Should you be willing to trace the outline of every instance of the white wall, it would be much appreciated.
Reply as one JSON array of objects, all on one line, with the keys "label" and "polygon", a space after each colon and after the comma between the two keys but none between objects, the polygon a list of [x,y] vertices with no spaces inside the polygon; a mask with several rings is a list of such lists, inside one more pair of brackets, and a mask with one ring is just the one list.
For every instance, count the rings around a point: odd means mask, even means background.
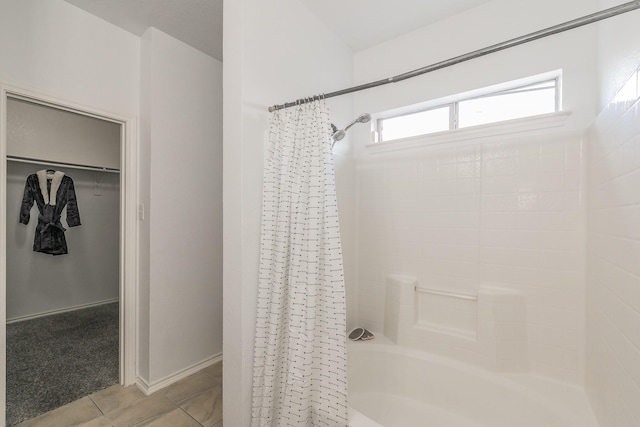
[{"label": "white wall", "polygon": [[[82,225],[76,228],[69,228],[65,234],[70,253],[57,258],[32,251],[38,212],[37,207],[32,207],[30,223],[25,227],[16,220],[20,208],[26,177],[46,166],[8,162],[7,191],[7,319],[11,320],[119,298],[119,250],[120,174],[94,172],[62,167],[55,167],[73,178]],[[18,100],[8,100],[7,105],[7,154],[37,159],[119,168],[120,160],[120,125],[97,119]],[[65,210],[62,220],[64,226],[66,218]]]},{"label": "white wall", "polygon": [[[89,14],[61,0],[43,2],[36,0],[2,0],[0,17],[0,80],[68,101],[76,105],[82,105],[121,116],[136,117],[138,109],[139,85],[139,38]],[[0,304],[6,305],[2,294]],[[3,407],[0,411],[0,417],[4,417]],[[4,327],[0,335],[5,335]],[[4,365],[0,370],[4,372]]]},{"label": "white wall", "polygon": [[139,38],[81,10],[61,0],[42,2],[35,0],[3,0],[0,18],[0,50],[3,59],[0,63],[0,77],[3,81],[30,88],[80,104],[122,115],[135,116],[138,110],[139,82]]},{"label": "white wall", "polygon": [[7,154],[13,156],[84,165],[120,169],[121,124],[29,102],[9,98],[7,102]]},{"label": "white wall", "polygon": [[[612,427],[632,427],[640,424],[640,313],[640,191],[640,92],[638,88],[638,67],[640,63],[640,31],[637,25],[639,12],[635,11],[599,24],[598,47],[600,102],[602,109],[589,134],[589,189],[587,329],[587,391],[601,426]],[[611,1],[599,1],[601,8],[614,6]]]},{"label": "white wall", "polygon": [[[151,383],[219,354],[222,348],[221,311],[221,125],[221,63],[154,30],[153,42],[141,49],[141,39],[61,0],[42,2],[34,0],[3,0],[0,15],[0,80],[121,116],[140,117],[141,130],[140,164],[139,189],[141,202],[149,209],[146,221],[141,222],[139,249],[139,288],[138,369],[140,376]],[[140,109],[140,96],[146,96],[146,109]]]},{"label": "white wall", "polygon": [[148,316],[141,321],[141,350],[140,373],[150,387],[182,370],[219,355],[222,350],[222,181],[222,63],[154,28],[149,28],[142,38],[141,156],[140,199],[144,206],[144,220],[141,225],[141,244],[149,249],[149,255],[141,257],[140,294],[141,316]]},{"label": "white wall", "polygon": [[[561,129],[480,139],[464,142],[452,141],[443,146],[395,153],[373,153],[363,146],[371,141],[368,129],[353,128],[357,144],[359,224],[357,251],[358,321],[377,330],[382,329],[386,276],[391,273],[416,275],[421,286],[475,295],[481,282],[505,282],[527,294],[527,334],[529,367],[532,371],[575,383],[583,383],[584,349],[584,207],[582,159],[582,134],[595,117],[595,28],[590,26],[560,34],[409,80],[360,93],[354,97],[355,111],[367,111],[375,114],[542,73],[562,70],[562,108],[572,114]],[[494,0],[458,15],[356,54],[355,79],[361,83],[411,70],[594,12],[595,1],[536,2]],[[454,357],[482,364],[487,357],[437,342],[432,349]]]},{"label": "white wall", "polygon": [[[225,3],[224,18],[224,230],[224,409],[225,425],[248,427],[250,423],[252,362],[255,325],[255,303],[257,294],[261,196],[264,145],[268,119],[267,106],[274,104],[350,86],[352,74],[352,52],[297,0],[240,0]],[[351,118],[351,107],[348,98],[328,101],[335,125],[346,124]],[[349,163],[338,159],[336,167]],[[341,218],[346,207],[339,205]],[[339,204],[345,198],[339,194]],[[353,179],[346,174],[346,181]]]}]

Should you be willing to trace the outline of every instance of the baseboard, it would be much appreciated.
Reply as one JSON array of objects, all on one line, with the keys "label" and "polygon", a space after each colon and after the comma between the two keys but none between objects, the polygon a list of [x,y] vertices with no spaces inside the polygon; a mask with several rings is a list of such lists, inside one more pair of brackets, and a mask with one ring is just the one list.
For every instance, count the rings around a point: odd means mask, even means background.
[{"label": "baseboard", "polygon": [[114,303],[119,301],[119,297],[114,299],[105,300],[92,303],[78,305],[70,307],[43,312],[25,316],[21,316],[6,320],[6,324],[16,323],[19,322],[48,316],[58,314],[75,311],[103,305]]},{"label": "baseboard", "polygon": [[147,396],[153,393],[177,382],[205,368],[221,361],[222,361],[222,353],[218,354],[206,359],[157,381],[150,384],[143,378],[139,377],[136,378],[136,386]]}]

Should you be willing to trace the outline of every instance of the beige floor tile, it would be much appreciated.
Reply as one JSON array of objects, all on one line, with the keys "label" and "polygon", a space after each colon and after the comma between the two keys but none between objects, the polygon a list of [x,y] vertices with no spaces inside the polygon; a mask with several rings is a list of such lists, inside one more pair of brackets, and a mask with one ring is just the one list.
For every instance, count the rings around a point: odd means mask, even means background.
[{"label": "beige floor tile", "polygon": [[15,427],[50,426],[63,427],[80,425],[103,415],[96,406],[87,396],[76,401],[37,417],[19,424]]},{"label": "beige floor tile", "polygon": [[107,417],[103,416],[99,418],[98,418],[83,424],[81,424],[81,427],[112,427],[112,423],[111,422]]},{"label": "beige floor tile", "polygon": [[125,407],[130,405],[134,402],[144,397],[144,394],[135,386],[123,387],[119,385],[115,385],[113,386],[90,395],[89,397],[103,413],[107,413],[121,407]]},{"label": "beige floor tile", "polygon": [[204,372],[216,379],[222,382],[222,361],[219,362],[214,364],[204,369]]},{"label": "beige floor tile", "polygon": [[178,408],[171,412],[166,414],[159,418],[147,424],[142,424],[146,427],[201,427],[201,425],[190,416],[183,411],[184,410]]},{"label": "beige floor tile", "polygon": [[222,386],[217,386],[193,397],[183,402],[180,407],[205,427],[212,427],[217,423],[222,420]]},{"label": "beige floor tile", "polygon": [[219,385],[219,382],[214,379],[203,371],[200,371],[166,388],[163,392],[170,400],[177,404],[179,404],[192,397],[202,392]]},{"label": "beige floor tile", "polygon": [[176,405],[159,392],[145,398],[137,400],[128,406],[118,408],[105,414],[111,421],[114,427],[129,427],[143,425],[147,424],[160,417],[176,409]]}]

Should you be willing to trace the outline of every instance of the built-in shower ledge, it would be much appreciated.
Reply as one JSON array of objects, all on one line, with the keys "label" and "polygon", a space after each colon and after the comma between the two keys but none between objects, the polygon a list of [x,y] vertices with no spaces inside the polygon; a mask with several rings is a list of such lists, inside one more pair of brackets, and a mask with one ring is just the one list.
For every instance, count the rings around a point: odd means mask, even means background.
[{"label": "built-in shower ledge", "polygon": [[469,141],[489,137],[541,130],[564,126],[571,113],[566,111],[558,112],[511,120],[491,124],[481,125],[460,129],[451,130],[430,134],[384,142],[377,143],[373,143],[366,145],[367,152],[372,153],[378,153],[401,150],[411,149],[452,142]]},{"label": "built-in shower ledge", "polygon": [[440,334],[443,334],[452,337],[463,339],[474,342],[478,339],[477,338],[475,331],[470,331],[454,328],[432,323],[426,322],[419,322],[414,325],[414,329],[418,330]]}]

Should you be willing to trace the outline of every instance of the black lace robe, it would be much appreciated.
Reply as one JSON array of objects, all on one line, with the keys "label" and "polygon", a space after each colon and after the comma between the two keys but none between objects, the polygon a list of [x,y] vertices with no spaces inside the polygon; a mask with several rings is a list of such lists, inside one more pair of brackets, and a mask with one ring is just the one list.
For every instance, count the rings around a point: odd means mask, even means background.
[{"label": "black lace robe", "polygon": [[30,219],[30,212],[35,200],[39,213],[33,247],[33,251],[54,255],[68,254],[68,250],[65,235],[66,229],[62,226],[61,217],[63,209],[67,206],[66,221],[68,226],[73,227],[81,225],[73,180],[62,172],[58,171],[52,173],[45,170],[41,170],[34,174],[28,176],[25,185],[19,220],[21,224],[28,224]]}]

